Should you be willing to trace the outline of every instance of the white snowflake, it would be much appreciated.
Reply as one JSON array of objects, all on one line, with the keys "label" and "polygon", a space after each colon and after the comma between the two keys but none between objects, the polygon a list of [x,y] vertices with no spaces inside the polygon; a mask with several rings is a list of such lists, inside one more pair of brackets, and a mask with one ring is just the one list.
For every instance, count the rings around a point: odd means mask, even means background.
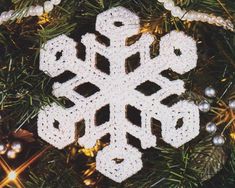
[{"label": "white snowflake", "polygon": [[[75,104],[69,108],[64,108],[54,103],[40,111],[38,121],[38,134],[45,140],[56,147],[61,149],[74,142],[76,135],[75,124],[80,121],[85,120],[85,135],[78,140],[79,144],[89,149],[95,145],[97,140],[108,134],[110,135],[110,144],[97,154],[96,163],[96,169],[106,176],[117,182],[121,182],[139,171],[142,167],[141,153],[127,142],[127,132],[140,140],[143,149],[149,148],[156,145],[156,137],[151,132],[151,118],[159,120],[162,125],[162,134],[163,140],[175,147],[179,147],[195,137],[199,134],[199,112],[197,106],[190,102],[186,101],[181,101],[174,105],[169,107],[161,103],[162,100],[174,94],[180,95],[185,91],[184,86],[184,82],[180,80],[171,81],[161,75],[162,71],[170,69],[180,74],[187,72],[194,68],[197,63],[197,50],[195,41],[181,32],[173,31],[160,39],[160,52],[159,56],[151,59],[150,56],[149,48],[154,39],[150,34],[143,34],[138,41],[131,45],[126,45],[126,39],[138,33],[139,31],[139,18],[133,13],[122,7],[117,7],[104,12],[98,15],[96,23],[96,30],[110,39],[110,45],[107,46],[97,41],[95,34],[87,34],[81,39],[86,48],[86,53],[85,62],[76,57],[76,42],[64,35],[58,37],[47,42],[41,51],[40,64],[40,69],[53,77],[57,76],[67,70],[72,72],[77,75],[70,80],[63,83],[55,83],[53,87],[53,92],[56,97],[66,97]],[[137,126],[130,122],[126,116],[127,104],[140,110],[141,126]],[[96,113],[103,107],[109,105],[109,121],[98,126],[96,122]],[[136,69],[131,72],[126,71],[126,59],[139,52],[140,64]],[[139,87],[146,82],[157,85],[160,87],[158,92],[148,94],[139,92]],[[105,72],[99,69],[96,60],[97,54],[106,57],[110,63],[109,72]],[[97,92],[89,96],[85,96],[76,92],[76,89],[85,85],[96,86]],[[176,128],[177,122],[181,119],[181,126]]]}]

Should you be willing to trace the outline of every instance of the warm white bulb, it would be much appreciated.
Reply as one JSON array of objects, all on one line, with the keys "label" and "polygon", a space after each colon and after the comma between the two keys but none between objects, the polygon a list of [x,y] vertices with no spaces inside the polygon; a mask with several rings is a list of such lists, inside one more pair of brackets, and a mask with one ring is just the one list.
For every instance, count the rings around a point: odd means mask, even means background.
[{"label": "warm white bulb", "polygon": [[16,179],[17,175],[15,171],[10,171],[8,175],[8,179],[11,181],[14,181]]}]

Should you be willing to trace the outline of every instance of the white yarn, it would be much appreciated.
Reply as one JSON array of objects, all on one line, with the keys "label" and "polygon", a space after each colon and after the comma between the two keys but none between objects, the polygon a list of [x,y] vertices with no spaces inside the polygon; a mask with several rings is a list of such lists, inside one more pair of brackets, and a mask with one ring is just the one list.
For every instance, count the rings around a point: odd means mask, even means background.
[{"label": "white yarn", "polygon": [[219,16],[218,17],[213,15],[211,15],[204,13],[193,11],[189,11],[187,12],[186,10],[179,8],[181,7],[175,6],[175,5],[173,0],[157,0],[162,3],[167,10],[171,11],[171,14],[175,17],[177,17],[183,20],[193,21],[197,21],[206,22],[213,25],[221,26],[225,29],[229,30],[234,31],[234,26],[231,21],[231,20],[228,19],[226,20]]},{"label": "white yarn", "polygon": [[[164,70],[171,69],[180,74],[187,72],[196,67],[197,61],[197,50],[196,43],[192,38],[187,36],[182,32],[173,31],[161,38],[160,45],[160,55],[152,59],[150,57],[149,47],[155,39],[149,34],[143,34],[139,40],[130,46],[125,46],[126,38],[137,34],[139,30],[139,18],[133,13],[122,7],[115,7],[98,15],[96,23],[96,30],[110,39],[110,46],[107,47],[97,41],[95,34],[87,34],[82,37],[82,42],[86,47],[86,57],[84,62],[76,57],[76,43],[64,34],[47,42],[41,51],[40,58],[40,69],[52,77],[57,76],[67,70],[76,74],[76,76],[70,80],[63,83],[55,83],[53,87],[53,94],[57,97],[65,97],[71,100],[75,105],[69,108],[63,108],[54,103],[40,111],[38,118],[38,133],[40,137],[57,148],[61,149],[75,141],[75,123],[85,119],[85,135],[78,140],[79,144],[87,148],[93,147],[98,139],[110,133],[110,144],[97,154],[96,163],[97,170],[114,181],[121,182],[138,172],[142,167],[141,153],[135,148],[127,143],[127,132],[140,140],[143,149],[149,148],[156,145],[156,137],[151,132],[151,117],[159,120],[162,124],[162,136],[165,141],[175,147],[179,147],[195,137],[199,134],[199,111],[196,105],[187,101],[181,101],[171,107],[161,104],[162,100],[173,94],[179,95],[185,92],[184,82],[180,80],[171,81],[159,74]],[[89,82],[99,87],[100,91],[86,98],[73,91],[78,85]],[[141,128],[133,124],[126,118],[126,108],[127,104],[133,106],[141,111]],[[151,81],[162,87],[159,91],[149,96],[143,94],[136,90],[136,87],[147,81]],[[99,126],[95,126],[95,113],[105,105],[110,105],[110,120]],[[125,59],[138,52],[140,53],[140,61],[141,65],[132,72],[126,74],[125,67]],[[97,69],[95,59],[97,52],[108,59],[110,63],[110,73],[109,75]],[[176,129],[177,120],[183,118],[183,124],[180,128]],[[55,120],[59,122],[59,128],[54,128],[53,123]],[[174,53],[175,49],[179,49],[182,54],[178,56]],[[59,60],[55,59],[58,52],[63,53]],[[122,26],[118,27],[113,24],[116,22],[121,22]],[[124,160],[119,163],[114,161],[118,159]]]},{"label": "white yarn", "polygon": [[[25,17],[34,16],[40,16],[44,14],[42,13],[47,13],[53,10],[54,6],[60,4],[61,0],[52,0],[48,1],[45,1],[43,6],[35,5],[37,6],[32,6],[28,7],[27,13],[26,11],[24,18]],[[17,16],[13,10],[11,10],[7,12],[7,11],[2,12],[0,16],[0,25],[4,22],[15,19]]]}]

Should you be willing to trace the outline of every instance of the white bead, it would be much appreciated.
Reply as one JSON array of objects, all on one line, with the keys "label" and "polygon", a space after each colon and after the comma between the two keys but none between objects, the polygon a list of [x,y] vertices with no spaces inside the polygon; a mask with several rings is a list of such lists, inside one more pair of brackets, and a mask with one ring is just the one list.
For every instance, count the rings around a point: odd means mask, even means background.
[{"label": "white bead", "polygon": [[200,21],[204,22],[208,22],[208,15],[204,13],[201,13],[201,20]]},{"label": "white bead", "polygon": [[168,10],[172,10],[174,6],[174,2],[173,1],[169,1],[164,3],[164,7]]},{"label": "white bead", "polygon": [[50,1],[54,4],[52,5],[56,5],[60,4],[61,0],[52,0]]},{"label": "white bead", "polygon": [[27,16],[35,16],[36,14],[35,13],[35,9],[34,11],[35,7],[34,6],[30,6],[30,8],[29,8]]},{"label": "white bead", "polygon": [[229,105],[230,109],[235,110],[235,99],[229,101]]},{"label": "white bead", "polygon": [[209,122],[206,126],[206,131],[209,133],[215,133],[217,129],[217,127],[215,123],[211,122]]},{"label": "white bead", "polygon": [[214,137],[213,140],[213,144],[216,146],[222,146],[225,142],[225,140],[223,136],[219,135],[218,135]]},{"label": "white bead", "polygon": [[184,15],[185,19],[189,21],[193,21],[194,19],[194,14],[191,12],[189,12]]},{"label": "white bead", "polygon": [[3,13],[2,11],[1,17],[3,22],[7,21],[7,12],[5,10]]},{"label": "white bead", "polygon": [[51,1],[45,1],[44,4],[44,11],[47,13],[53,10],[54,5],[53,4]]},{"label": "white bead", "polygon": [[13,150],[8,150],[7,153],[7,157],[10,159],[15,159],[16,157],[16,152]]},{"label": "white bead", "polygon": [[12,16],[13,12],[13,11],[11,10],[7,12],[6,17],[8,21]]},{"label": "white bead", "polygon": [[197,12],[199,13],[196,13],[195,17],[196,21],[201,21],[202,17],[201,13]]},{"label": "white bead", "polygon": [[11,9],[8,13],[8,15],[9,19],[7,20],[12,20],[13,18],[14,17],[15,17],[13,9],[12,11]]},{"label": "white bead", "polygon": [[18,141],[14,141],[11,145],[11,147],[16,153],[20,153],[22,150],[22,143]]},{"label": "white bead", "polygon": [[172,15],[176,17],[181,17],[185,14],[184,13],[181,9],[180,7],[174,7],[172,11]]},{"label": "white bead", "polygon": [[216,21],[216,25],[219,26],[223,25],[224,21],[222,17],[217,17]]},{"label": "white bead", "polygon": [[0,155],[2,155],[6,153],[7,149],[6,145],[4,143],[0,142]]},{"label": "white bead", "polygon": [[43,13],[43,8],[44,7],[40,6],[37,5],[34,10],[36,15],[39,16],[41,16]]},{"label": "white bead", "polygon": [[208,18],[208,23],[210,24],[214,24],[215,20],[215,17],[213,15],[209,15]]},{"label": "white bead", "polygon": [[191,17],[192,21],[197,21],[198,19],[198,13],[196,11],[192,11],[188,13]]},{"label": "white bead", "polygon": [[210,111],[211,105],[210,107],[210,103],[209,103],[205,100],[201,102],[200,101],[198,108],[199,106],[199,110],[203,112],[207,112]]},{"label": "white bead", "polygon": [[226,20],[225,22],[225,26],[228,30],[229,29],[233,31],[234,30],[234,26],[231,21],[232,20]]},{"label": "white bead", "polygon": [[212,87],[207,87],[204,92],[205,94],[205,96],[212,98],[214,98],[216,96],[216,92],[214,88]]}]

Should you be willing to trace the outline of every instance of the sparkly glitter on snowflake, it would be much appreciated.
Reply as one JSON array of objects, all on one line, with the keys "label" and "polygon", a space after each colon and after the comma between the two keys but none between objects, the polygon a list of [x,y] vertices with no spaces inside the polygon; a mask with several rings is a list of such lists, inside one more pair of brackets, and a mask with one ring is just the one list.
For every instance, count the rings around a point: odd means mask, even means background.
[{"label": "sparkly glitter on snowflake", "polygon": [[[96,23],[96,30],[110,40],[110,45],[104,45],[97,41],[95,34],[87,34],[81,39],[86,48],[86,53],[85,62],[76,57],[76,42],[64,35],[58,37],[47,42],[41,51],[40,64],[40,69],[49,75],[54,77],[59,75],[66,71],[72,71],[76,76],[69,80],[63,83],[55,83],[53,87],[53,94],[57,97],[66,97],[75,104],[72,107],[64,108],[54,103],[40,111],[38,121],[38,133],[40,137],[54,146],[61,149],[75,141],[75,126],[77,122],[85,120],[85,135],[78,140],[79,144],[87,148],[93,147],[99,139],[108,134],[110,135],[110,144],[97,154],[96,161],[96,168],[104,175],[117,182],[121,182],[138,172],[142,167],[141,153],[127,142],[127,133],[137,138],[141,141],[141,147],[144,149],[152,147],[156,145],[156,137],[151,132],[151,118],[161,121],[162,136],[164,141],[175,147],[179,147],[194,138],[199,134],[199,112],[197,106],[188,101],[181,101],[170,107],[162,104],[162,101],[172,95],[179,95],[185,92],[184,82],[180,80],[171,81],[160,74],[165,70],[170,69],[180,74],[187,72],[196,67],[197,61],[197,50],[195,41],[181,32],[173,31],[161,38],[160,45],[160,52],[159,56],[151,59],[150,56],[149,48],[154,39],[150,34],[143,34],[138,41],[131,45],[126,45],[126,39],[139,33],[139,18],[133,13],[122,7],[117,7],[104,12],[98,15]],[[133,107],[140,111],[141,122],[141,126],[137,126],[127,118],[126,112],[128,107]],[[135,70],[127,71],[126,60],[134,54],[139,54],[139,65]],[[101,124],[97,124],[96,114],[103,108],[108,109],[109,115],[109,119],[105,122]],[[97,61],[97,56],[104,57],[109,63],[109,69],[105,71],[99,68]],[[140,88],[145,85],[146,88],[155,85],[157,89],[150,93],[143,92]],[[91,87],[93,92],[84,94],[82,88]],[[181,124],[178,128],[177,125],[180,119]]]}]

